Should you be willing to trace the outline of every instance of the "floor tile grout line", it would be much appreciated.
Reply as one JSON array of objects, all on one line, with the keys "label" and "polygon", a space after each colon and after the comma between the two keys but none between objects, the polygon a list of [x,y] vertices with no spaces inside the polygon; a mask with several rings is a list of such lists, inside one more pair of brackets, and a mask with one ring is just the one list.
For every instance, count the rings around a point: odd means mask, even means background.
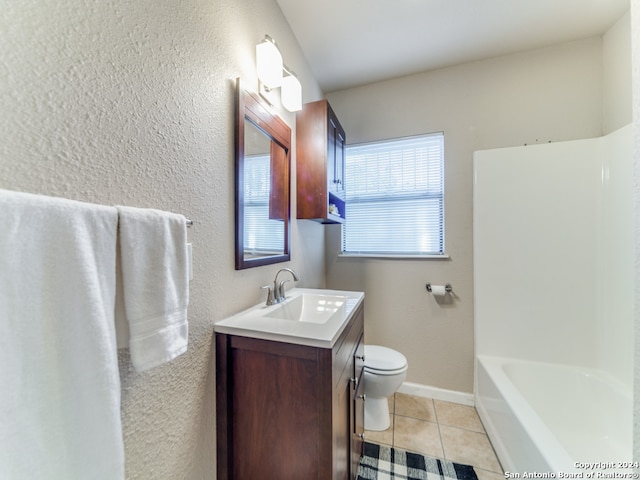
[{"label": "floor tile grout line", "polygon": [[431,399],[433,411],[434,411],[434,415],[435,417],[438,430],[438,434],[440,442],[440,444],[444,460],[445,459],[447,459],[442,438],[442,432],[441,434],[440,424],[436,407],[434,399]]},{"label": "floor tile grout line", "polygon": [[395,423],[396,417],[396,401],[395,399],[396,397],[394,392],[393,398],[393,402],[392,409],[393,413],[392,415],[392,419],[391,419],[393,423],[392,426],[393,427],[392,432],[391,440],[392,446],[395,446],[395,429],[396,421]]},{"label": "floor tile grout line", "polygon": [[486,431],[455,425],[450,424],[432,420],[410,416],[409,415],[395,414],[397,416],[410,419],[428,423],[436,423],[445,427],[466,431],[472,433],[476,433],[481,434],[487,436]]}]

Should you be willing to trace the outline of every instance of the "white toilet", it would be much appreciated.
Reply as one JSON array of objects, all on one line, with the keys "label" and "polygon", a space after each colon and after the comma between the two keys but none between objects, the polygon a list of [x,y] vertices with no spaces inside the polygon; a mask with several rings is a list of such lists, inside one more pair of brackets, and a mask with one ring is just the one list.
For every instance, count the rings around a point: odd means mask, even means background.
[{"label": "white toilet", "polygon": [[405,380],[408,364],[406,357],[401,353],[386,347],[374,345],[364,345],[364,388],[366,399],[364,403],[365,407],[365,416],[364,425],[366,430],[379,431],[386,430],[390,425],[388,397],[394,394]]}]

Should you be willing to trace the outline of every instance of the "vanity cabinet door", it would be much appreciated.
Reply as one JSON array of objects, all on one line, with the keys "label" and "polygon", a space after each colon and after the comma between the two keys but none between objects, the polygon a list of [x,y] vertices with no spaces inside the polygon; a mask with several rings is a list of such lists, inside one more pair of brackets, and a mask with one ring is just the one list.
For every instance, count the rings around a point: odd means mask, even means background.
[{"label": "vanity cabinet door", "polygon": [[331,443],[331,410],[325,407],[331,404],[331,357],[330,350],[216,333],[217,386],[217,422],[218,480],[253,480],[261,478],[332,480]]}]

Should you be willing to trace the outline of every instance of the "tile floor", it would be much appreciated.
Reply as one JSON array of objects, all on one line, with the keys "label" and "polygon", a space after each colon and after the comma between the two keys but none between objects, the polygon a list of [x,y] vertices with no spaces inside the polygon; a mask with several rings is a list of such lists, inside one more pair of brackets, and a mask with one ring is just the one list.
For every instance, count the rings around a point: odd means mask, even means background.
[{"label": "tile floor", "polygon": [[384,444],[438,458],[473,466],[479,480],[493,480],[504,479],[503,472],[474,407],[400,393],[396,393],[390,400],[391,428],[382,432],[365,431],[365,439],[375,443]]}]

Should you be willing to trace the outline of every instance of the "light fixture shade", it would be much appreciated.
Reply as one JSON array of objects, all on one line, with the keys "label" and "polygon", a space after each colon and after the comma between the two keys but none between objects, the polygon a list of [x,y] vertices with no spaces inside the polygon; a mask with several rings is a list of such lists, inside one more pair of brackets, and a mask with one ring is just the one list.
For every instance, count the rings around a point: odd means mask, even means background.
[{"label": "light fixture shade", "polygon": [[281,54],[276,45],[267,37],[264,41],[256,46],[256,67],[259,80],[267,87],[271,89],[279,87],[282,83],[283,61]]},{"label": "light fixture shade", "polygon": [[295,75],[289,74],[282,79],[281,100],[282,105],[290,112],[295,112],[302,109],[302,91],[300,82]]}]

